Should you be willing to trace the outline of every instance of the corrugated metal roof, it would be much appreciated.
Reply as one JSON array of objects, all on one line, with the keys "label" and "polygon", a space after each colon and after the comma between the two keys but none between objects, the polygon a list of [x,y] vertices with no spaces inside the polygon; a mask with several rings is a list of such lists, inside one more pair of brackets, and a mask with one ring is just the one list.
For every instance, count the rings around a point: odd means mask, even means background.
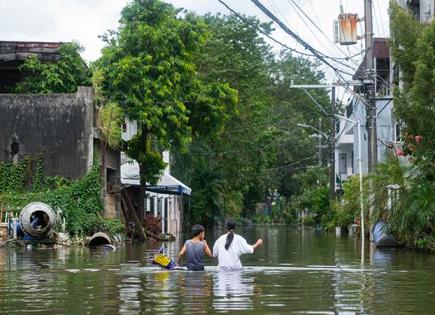
[{"label": "corrugated metal roof", "polygon": [[60,59],[59,52],[58,53],[59,47],[64,43],[60,42],[41,42],[7,41],[0,41],[0,62],[13,61],[20,60],[24,60],[33,54],[36,54],[40,60],[45,61],[56,61]]}]

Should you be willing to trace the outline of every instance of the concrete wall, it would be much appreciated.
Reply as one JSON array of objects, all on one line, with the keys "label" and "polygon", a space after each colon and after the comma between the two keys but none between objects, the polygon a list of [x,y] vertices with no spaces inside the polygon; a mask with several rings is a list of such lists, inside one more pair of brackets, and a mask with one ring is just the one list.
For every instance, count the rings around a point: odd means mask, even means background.
[{"label": "concrete wall", "polygon": [[17,160],[27,155],[34,155],[42,154],[45,160],[45,174],[50,176],[58,175],[73,179],[77,179],[85,175],[93,161],[93,120],[92,87],[79,87],[77,93],[44,95],[34,94],[0,94],[0,161]]}]

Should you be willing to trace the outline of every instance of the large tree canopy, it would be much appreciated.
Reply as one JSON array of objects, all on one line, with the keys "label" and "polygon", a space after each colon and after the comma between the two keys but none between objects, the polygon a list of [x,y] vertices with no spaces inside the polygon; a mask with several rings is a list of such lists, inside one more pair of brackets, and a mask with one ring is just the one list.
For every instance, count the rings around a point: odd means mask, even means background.
[{"label": "large tree canopy", "polygon": [[[289,89],[291,78],[300,83],[316,83],[322,80],[322,75],[316,71],[315,65],[307,60],[295,58],[287,53],[277,56],[272,52],[272,48],[265,42],[258,28],[267,33],[272,31],[270,24],[264,24],[252,17],[245,17],[249,24],[235,16],[207,15],[205,21],[210,35],[196,61],[199,75],[205,80],[227,82],[237,90],[239,100],[237,109],[226,122],[219,139],[203,134],[195,137],[188,153],[176,155],[175,174],[190,185],[194,192],[191,203],[192,207],[192,221],[205,220],[212,222],[215,218],[233,215],[252,216],[257,202],[265,202],[269,208],[277,201],[277,196],[290,195],[298,190],[292,188],[292,176],[298,169],[303,170],[305,166],[312,163],[315,152],[315,143],[295,124],[316,122],[320,115],[303,92]],[[328,104],[327,94],[317,92],[316,98],[323,103]]]},{"label": "large tree canopy", "polygon": [[208,38],[206,26],[203,20],[191,14],[183,15],[171,5],[157,0],[134,0],[122,10],[119,30],[106,37],[107,45],[103,50],[103,55],[98,65],[104,75],[103,83],[107,98],[116,101],[123,109],[128,119],[137,121],[139,133],[127,143],[127,154],[139,162],[140,168],[141,184],[146,186],[146,182],[156,182],[164,165],[160,152],[165,149],[180,150],[185,149],[191,140],[192,134],[218,132],[227,116],[227,111],[234,107],[236,100],[236,94],[227,84],[213,81],[202,81],[196,73],[195,57]]}]

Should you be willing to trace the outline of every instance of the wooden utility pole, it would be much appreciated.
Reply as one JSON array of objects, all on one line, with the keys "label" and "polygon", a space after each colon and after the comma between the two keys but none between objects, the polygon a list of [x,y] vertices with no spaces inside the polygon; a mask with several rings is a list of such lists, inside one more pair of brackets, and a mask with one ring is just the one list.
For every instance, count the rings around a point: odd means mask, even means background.
[{"label": "wooden utility pole", "polygon": [[372,0],[364,0],[365,6],[365,42],[366,52],[365,56],[366,72],[366,79],[369,82],[365,84],[365,97],[367,100],[368,105],[366,110],[368,131],[368,167],[369,173],[372,173],[377,162],[377,140],[376,117],[375,82],[374,58],[373,49],[373,42],[374,44],[373,31],[372,6]]},{"label": "wooden utility pole", "polygon": [[329,139],[329,155],[330,153],[329,160],[330,165],[329,172],[330,172],[329,177],[330,190],[329,191],[329,199],[334,201],[335,197],[335,186],[336,182],[335,167],[335,144],[336,140],[335,138],[336,120],[335,116],[336,112],[336,87],[332,85],[331,92],[331,110],[330,117],[331,123]]},{"label": "wooden utility pole", "polygon": [[[365,84],[365,97],[367,101],[366,112],[367,119],[368,145],[368,170],[369,174],[374,172],[374,169],[378,159],[377,156],[377,137],[376,114],[375,83],[375,76],[373,46],[374,42],[373,31],[372,4],[372,0],[364,0],[365,22],[365,45],[366,49],[365,58],[366,71],[365,76],[368,83]],[[373,196],[371,192],[372,185],[369,182],[369,201],[369,219],[373,217],[373,203],[372,205]],[[373,241],[372,226],[372,222],[369,231],[370,229],[370,240]]]}]

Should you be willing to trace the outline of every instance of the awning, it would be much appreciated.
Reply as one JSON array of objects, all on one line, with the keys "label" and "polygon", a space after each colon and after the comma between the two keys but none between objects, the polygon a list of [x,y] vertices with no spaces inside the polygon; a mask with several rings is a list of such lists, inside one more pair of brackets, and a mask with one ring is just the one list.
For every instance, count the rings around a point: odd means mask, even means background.
[{"label": "awning", "polygon": [[[146,191],[149,191],[164,194],[171,194],[182,195],[180,194],[191,195],[191,189],[186,185],[168,173],[166,172],[161,176],[156,185],[146,185]],[[132,160],[121,165],[121,183],[125,185],[136,186],[140,186],[139,166],[137,162]]]}]

